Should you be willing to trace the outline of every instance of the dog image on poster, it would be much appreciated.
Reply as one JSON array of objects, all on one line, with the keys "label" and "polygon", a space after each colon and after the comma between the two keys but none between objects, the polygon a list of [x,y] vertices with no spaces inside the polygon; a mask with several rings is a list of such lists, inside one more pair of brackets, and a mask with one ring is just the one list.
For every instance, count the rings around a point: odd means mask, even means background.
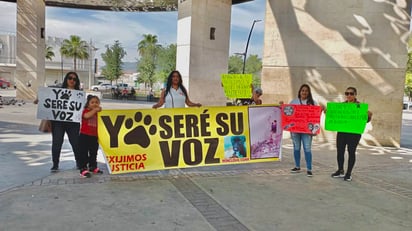
[{"label": "dog image on poster", "polygon": [[246,137],[242,135],[240,136],[228,136],[224,138],[224,146],[225,158],[242,158],[247,157],[246,141]]},{"label": "dog image on poster", "polygon": [[281,143],[282,139],[281,118],[281,108],[277,106],[261,106],[257,107],[249,107],[249,118],[251,153],[251,159],[270,158],[281,158]]}]

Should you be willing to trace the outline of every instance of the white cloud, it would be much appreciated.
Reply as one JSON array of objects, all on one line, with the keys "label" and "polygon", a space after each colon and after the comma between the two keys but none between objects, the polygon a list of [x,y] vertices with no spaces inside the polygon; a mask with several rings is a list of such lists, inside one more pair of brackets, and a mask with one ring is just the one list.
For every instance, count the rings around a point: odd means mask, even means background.
[{"label": "white cloud", "polygon": [[[177,12],[144,13],[140,12],[121,12],[101,11],[69,9],[56,7],[46,7],[46,35],[54,37],[67,38],[71,35],[78,35],[84,40],[88,41],[92,40],[98,49],[96,56],[102,64],[100,54],[105,51],[105,45],[112,45],[118,39],[128,54],[123,61],[135,61],[137,57],[137,44],[142,38],[142,34],[154,34],[158,36],[159,43],[163,45],[176,43],[177,17]],[[234,5],[232,9],[231,41],[230,50],[230,54],[244,51],[247,39],[253,20],[258,19],[264,20],[265,0],[255,0],[250,2]],[[0,2],[0,33],[16,33],[16,3]],[[262,54],[264,21],[255,24],[252,36],[249,45],[248,54]]]},{"label": "white cloud", "polygon": [[15,33],[16,31],[16,4],[14,3],[1,2],[0,5],[0,32],[5,33]]}]

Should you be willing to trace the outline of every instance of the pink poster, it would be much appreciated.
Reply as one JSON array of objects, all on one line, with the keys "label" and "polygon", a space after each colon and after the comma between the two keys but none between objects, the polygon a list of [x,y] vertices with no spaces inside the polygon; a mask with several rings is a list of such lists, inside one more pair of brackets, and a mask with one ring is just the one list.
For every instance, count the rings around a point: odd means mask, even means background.
[{"label": "pink poster", "polygon": [[320,134],[320,118],[322,110],[320,106],[306,105],[299,105],[283,104],[282,107],[282,126],[283,130],[297,133],[316,134]]}]

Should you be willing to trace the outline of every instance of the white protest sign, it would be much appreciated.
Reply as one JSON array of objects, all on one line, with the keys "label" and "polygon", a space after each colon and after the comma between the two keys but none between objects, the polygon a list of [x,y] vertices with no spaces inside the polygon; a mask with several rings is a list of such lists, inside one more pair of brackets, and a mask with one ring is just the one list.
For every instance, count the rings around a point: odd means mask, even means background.
[{"label": "white protest sign", "polygon": [[63,88],[52,88],[40,87],[38,91],[38,103],[37,118],[40,119],[54,120],[58,121],[73,122],[81,122],[82,112],[84,108],[85,102],[85,92],[79,90],[75,90]]}]

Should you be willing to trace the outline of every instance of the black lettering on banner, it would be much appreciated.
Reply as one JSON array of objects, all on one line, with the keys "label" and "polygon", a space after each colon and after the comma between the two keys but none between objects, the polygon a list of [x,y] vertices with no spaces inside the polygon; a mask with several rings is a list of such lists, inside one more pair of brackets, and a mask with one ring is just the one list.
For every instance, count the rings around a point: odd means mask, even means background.
[{"label": "black lettering on banner", "polygon": [[[230,113],[228,117],[228,115],[224,113],[220,113],[216,115],[216,123],[221,126],[215,131],[221,136],[225,136],[229,134],[229,129],[230,131],[231,133],[235,135],[239,135],[243,134],[244,130],[243,119],[243,115],[242,111],[237,113]],[[230,124],[230,128],[229,128],[228,123]]]},{"label": "black lettering on banner", "polygon": [[215,157],[217,148],[219,143],[219,139],[217,138],[207,138],[209,139],[205,139],[204,142],[209,144],[209,147],[206,154],[205,160],[205,164],[209,164],[220,163],[220,159]]},{"label": "black lettering on banner", "polygon": [[162,139],[168,139],[172,137],[173,135],[173,133],[172,128],[166,123],[170,123],[171,121],[171,117],[169,116],[160,116],[159,119],[159,126],[164,129],[164,131],[160,131],[159,134]]},{"label": "black lettering on banner", "polygon": [[195,115],[186,115],[186,137],[197,137],[199,136],[198,117]]},{"label": "black lettering on banner", "polygon": [[73,110],[80,111],[80,110],[82,107],[82,103],[79,102],[71,101],[69,105],[69,110]]},{"label": "black lettering on banner", "polygon": [[109,116],[101,116],[103,122],[108,133],[109,133],[110,139],[110,146],[111,148],[118,147],[118,137],[121,126],[122,125],[125,118],[125,115],[120,115],[122,116],[117,116],[116,119],[115,123],[113,124]]},{"label": "black lettering on banner", "polygon": [[178,166],[179,159],[180,145],[181,141],[179,140],[176,140],[172,141],[172,146],[170,151],[170,149],[167,141],[160,141],[159,144],[161,151],[162,156],[164,165],[166,167],[174,167]]},{"label": "black lettering on banner", "polygon": [[[189,140],[185,140],[183,144],[183,158],[185,163],[192,166],[197,165],[201,163],[203,158],[202,148],[202,144],[199,140],[195,139],[187,139]],[[191,148],[193,145],[193,154]],[[193,156],[193,161],[192,159]]]},{"label": "black lettering on banner", "polygon": [[73,121],[72,118],[73,116],[73,112],[69,112],[61,111],[52,110],[53,119],[55,120],[66,121]]},{"label": "black lettering on banner", "polygon": [[229,131],[229,127],[227,123],[224,121],[228,119],[228,115],[224,113],[218,113],[216,116],[216,122],[220,127],[219,126],[216,130],[217,134],[221,136],[225,136],[228,135]]},{"label": "black lettering on banner", "polygon": [[174,118],[174,126],[175,138],[184,138],[184,133],[181,132],[181,130],[183,127],[182,121],[183,119],[183,115],[175,115]]},{"label": "black lettering on banner", "polygon": [[[168,141],[160,141],[159,144],[160,147],[164,165],[164,167],[177,167],[179,163],[180,154],[181,150],[183,154],[183,159],[186,165],[192,165],[190,166],[199,165],[204,160],[206,164],[213,164],[220,163],[220,159],[216,157],[216,152],[219,142],[219,138],[209,138],[204,140],[204,143],[208,144],[208,148],[204,157],[203,152],[202,141],[195,139],[189,139],[184,141],[178,140],[171,141],[171,148]],[[181,148],[182,141],[183,143],[183,147]]]},{"label": "black lettering on banner", "polygon": [[72,120],[73,114],[73,112],[67,112],[67,116],[66,121],[74,121]]},{"label": "black lettering on banner", "polygon": [[50,108],[51,106],[50,101],[52,100],[50,99],[45,99],[45,103],[42,105],[46,108]]},{"label": "black lettering on banner", "polygon": [[206,129],[210,127],[210,124],[208,120],[210,117],[210,115],[208,114],[201,114],[200,117],[201,136],[205,137],[207,136],[211,136],[211,132]]},{"label": "black lettering on banner", "polygon": [[[231,130],[232,134],[236,135],[240,135],[243,134],[244,129],[243,124],[243,113],[239,112],[237,114],[238,116],[236,117],[236,113],[230,113]],[[236,129],[237,127],[237,131]]]},{"label": "black lettering on banner", "polygon": [[57,97],[54,99],[58,100],[60,98],[58,97],[60,93],[62,90],[63,89],[54,88],[51,90],[55,93],[55,97]]}]

